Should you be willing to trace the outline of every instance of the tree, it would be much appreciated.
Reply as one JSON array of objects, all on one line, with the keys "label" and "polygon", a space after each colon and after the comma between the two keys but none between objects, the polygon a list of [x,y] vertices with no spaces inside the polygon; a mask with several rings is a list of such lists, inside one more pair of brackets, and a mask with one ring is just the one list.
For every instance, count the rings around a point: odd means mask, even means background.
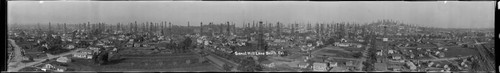
[{"label": "tree", "polygon": [[359,58],[363,55],[362,54],[361,52],[358,52],[352,55],[354,58]]},{"label": "tree", "polygon": [[225,64],[223,64],[222,68],[227,71],[230,71],[231,69],[231,67],[229,65]]},{"label": "tree", "polygon": [[262,71],[263,69],[264,68],[260,65],[256,64],[253,58],[251,57],[249,57],[245,59],[239,64],[242,64],[238,67],[238,71],[239,70],[247,72]]},{"label": "tree", "polygon": [[189,49],[190,45],[191,47],[192,41],[190,37],[186,37],[182,43],[183,44],[181,44],[183,49],[181,50],[183,51],[187,51],[185,50]]},{"label": "tree", "polygon": [[288,56],[290,54],[289,51],[285,51],[287,50],[283,51],[283,54],[279,56]]},{"label": "tree", "polygon": [[325,44],[334,44],[335,40],[334,38],[329,38],[326,42]]}]

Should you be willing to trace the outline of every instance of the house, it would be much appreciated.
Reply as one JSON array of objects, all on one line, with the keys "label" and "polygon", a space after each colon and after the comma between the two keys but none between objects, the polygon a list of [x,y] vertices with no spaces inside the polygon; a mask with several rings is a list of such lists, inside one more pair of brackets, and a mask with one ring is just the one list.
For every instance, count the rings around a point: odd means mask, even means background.
[{"label": "house", "polygon": [[394,52],[394,50],[388,50],[388,51],[389,54],[393,54]]},{"label": "house", "polygon": [[347,66],[353,66],[353,61],[349,61],[344,64]]},{"label": "house", "polygon": [[88,59],[92,59],[93,55],[82,53],[77,53],[72,55],[74,56],[72,57],[81,58]]},{"label": "house", "polygon": [[416,70],[416,68],[417,68],[413,62],[408,62],[406,63],[408,67],[412,70]]},{"label": "house", "polygon": [[440,57],[442,57],[440,58],[445,57],[445,53],[441,53],[437,54],[439,58]]},{"label": "house", "polygon": [[327,72],[345,72],[345,70],[343,68],[339,67],[333,67]]},{"label": "house", "polygon": [[94,51],[92,50],[85,50],[87,49],[78,51],[78,53],[89,54],[93,54]]},{"label": "house", "polygon": [[387,64],[381,63],[376,63],[374,64],[375,68],[375,71],[387,71]]},{"label": "house", "polygon": [[71,62],[71,59],[70,59],[66,57],[58,57],[60,58],[56,59],[57,62],[66,63]]},{"label": "house", "polygon": [[262,64],[267,67],[274,67],[275,65],[276,64],[270,61],[263,61]]},{"label": "house", "polygon": [[41,69],[42,71],[46,71],[51,69],[55,67],[54,66],[50,64],[45,64]]},{"label": "house", "polygon": [[135,43],[134,45],[133,43],[133,47],[140,47],[140,44]]},{"label": "house", "polygon": [[434,63],[435,62],[430,62],[428,65],[428,67],[431,67]]},{"label": "house", "polygon": [[328,67],[327,63],[313,63],[313,71],[317,71],[324,72],[328,71],[328,69],[327,65]]},{"label": "house", "polygon": [[395,55],[392,55],[392,59],[398,60],[402,58],[401,55],[397,54],[393,54]]},{"label": "house", "polygon": [[90,50],[99,50],[101,48],[95,47],[89,47]]},{"label": "house", "polygon": [[46,64],[40,69],[44,71],[51,70],[52,70],[56,72],[63,72],[67,70],[67,68],[63,66],[59,66],[48,64]]},{"label": "house", "polygon": [[343,43],[335,42],[334,45],[336,46],[343,47],[347,47],[351,45],[347,43]]},{"label": "house", "polygon": [[309,63],[302,62],[298,64],[298,67],[301,68],[307,68],[309,65]]},{"label": "house", "polygon": [[329,67],[337,67],[338,65],[338,63],[336,62],[331,62],[329,65]]},{"label": "house", "polygon": [[72,44],[67,45],[65,48],[68,49],[74,49],[76,47]]}]

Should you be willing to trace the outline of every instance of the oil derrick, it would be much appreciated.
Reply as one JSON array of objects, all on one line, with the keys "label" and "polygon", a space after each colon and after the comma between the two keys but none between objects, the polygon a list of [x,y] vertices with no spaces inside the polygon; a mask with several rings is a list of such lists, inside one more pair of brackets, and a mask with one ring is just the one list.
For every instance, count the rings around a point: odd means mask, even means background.
[{"label": "oil derrick", "polygon": [[[58,22],[56,25],[56,29],[61,29],[60,26],[60,24]],[[61,30],[57,30],[55,31],[59,31]]]},{"label": "oil derrick", "polygon": [[157,31],[158,27],[158,23],[155,22],[154,27],[153,25],[154,29],[154,33],[157,34],[158,29]]},{"label": "oil derrick", "polygon": [[155,27],[156,23],[151,22],[149,30],[150,29],[151,30],[150,33],[153,34],[154,34],[156,27],[155,29],[156,25]]},{"label": "oil derrick", "polygon": [[164,23],[165,25],[164,21],[161,21],[160,24],[160,28],[161,26],[160,31],[161,35],[164,35],[164,27],[165,27]]},{"label": "oil derrick", "polygon": [[158,28],[159,24],[160,23],[155,23],[155,27],[154,25],[155,30],[154,28],[155,34],[158,32],[159,26]]},{"label": "oil derrick", "polygon": [[102,21],[99,26],[98,25],[99,30],[104,31],[106,30],[105,25]]},{"label": "oil derrick", "polygon": [[136,33],[138,30],[137,25],[137,21],[134,21],[133,28],[134,31],[132,32]]},{"label": "oil derrick", "polygon": [[81,28],[85,30],[87,29],[87,24],[85,23],[83,23]]},{"label": "oil derrick", "polygon": [[261,50],[267,51],[267,47],[265,46],[266,44],[264,40],[264,36],[262,30],[262,26],[263,22],[261,21],[259,21],[258,37],[258,48]]},{"label": "oil derrick", "polygon": [[233,33],[235,31],[237,31],[236,25],[237,24],[233,22],[233,25],[231,26],[232,28]]},{"label": "oil derrick", "polygon": [[146,33],[146,28],[148,24],[148,22],[143,22],[139,25],[138,23],[137,25],[136,29],[137,27],[137,32]]},{"label": "oil derrick", "polygon": [[129,32],[131,32],[133,31],[133,24],[131,23],[129,23],[129,29],[130,27]]},{"label": "oil derrick", "polygon": [[346,24],[342,23],[344,24],[341,24],[342,29],[341,27],[342,31],[342,37],[344,37],[348,34],[345,32],[347,32],[346,28]]},{"label": "oil derrick", "polygon": [[318,35],[319,33],[319,25],[320,24],[316,23],[315,30]]},{"label": "oil derrick", "polygon": [[148,34],[148,28],[147,30],[149,23],[150,22],[143,22],[143,23],[139,25],[140,24],[136,25],[139,27],[137,27],[140,33],[141,32],[145,34]]},{"label": "oil derrick", "polygon": [[333,26],[330,22],[328,25],[327,23],[327,29],[326,27],[327,33],[329,33],[330,34],[333,30]]},{"label": "oil derrick", "polygon": [[172,32],[172,25],[170,21],[169,23],[169,34],[173,33]]},{"label": "oil derrick", "polygon": [[311,30],[311,24],[309,22],[307,25],[307,30]]},{"label": "oil derrick", "polygon": [[273,30],[272,26],[273,24],[272,23],[268,23],[268,32],[272,32]]},{"label": "oil derrick", "polygon": [[198,33],[203,34],[203,24],[204,23],[200,22],[200,32]]},{"label": "oil derrick", "polygon": [[246,27],[247,29],[250,28],[250,23],[248,23]]},{"label": "oil derrick", "polygon": [[322,41],[325,37],[327,33],[327,27],[326,29],[327,25],[326,27],[327,24],[323,24],[325,23],[321,24],[321,28],[322,34],[321,33],[322,37],[321,39]]},{"label": "oil derrick", "polygon": [[52,30],[51,27],[51,22],[49,22],[49,28],[48,26],[49,30],[49,34],[50,34]]},{"label": "oil derrick", "polygon": [[151,23],[147,26],[150,26],[146,29],[149,29],[148,33],[147,31],[148,35],[154,31],[153,24],[154,26],[153,22],[149,22]]},{"label": "oil derrick", "polygon": [[149,35],[153,33],[154,33],[154,27],[155,23],[151,22],[149,22],[149,24],[147,28],[148,32],[146,33]]},{"label": "oil derrick", "polygon": [[212,23],[211,21],[208,25],[210,26],[206,27],[210,29],[209,31],[208,29],[209,33],[213,33],[211,27],[212,29]]},{"label": "oil derrick", "polygon": [[246,28],[246,23],[244,21],[242,24],[242,28]]},{"label": "oil derrick", "polygon": [[42,32],[40,25],[40,23],[37,23],[38,30],[40,32],[37,33],[40,33],[41,30]]},{"label": "oil derrick", "polygon": [[150,22],[149,27],[146,29],[149,29],[148,34],[152,33],[154,30],[153,26],[154,28],[154,23],[152,22]]},{"label": "oil derrick", "polygon": [[91,26],[90,22],[87,22],[86,26],[85,27],[86,30],[90,30],[90,24]]},{"label": "oil derrick", "polygon": [[141,25],[139,25],[143,27],[138,27],[142,29],[142,31],[141,32],[145,34],[148,34],[148,28],[149,22],[146,22]]},{"label": "oil derrick", "polygon": [[96,34],[99,29],[99,24],[101,23],[96,23],[93,28],[94,28],[94,29],[96,32]]},{"label": "oil derrick", "polygon": [[300,29],[300,28],[298,23],[295,23],[295,28],[294,33],[298,33],[298,31],[296,31]]},{"label": "oil derrick", "polygon": [[252,29],[256,29],[255,21],[253,21],[252,24]]},{"label": "oil derrick", "polygon": [[68,33],[65,31],[67,31],[67,27],[65,22],[63,26],[64,26],[64,33]]},{"label": "oil derrick", "polygon": [[289,25],[291,26],[290,34],[291,33],[293,36],[294,34],[295,27],[294,24]]},{"label": "oil derrick", "polygon": [[160,35],[164,35],[164,30],[163,32],[164,26],[164,22],[162,20],[159,24],[159,29],[158,30],[160,34]]},{"label": "oil derrick", "polygon": [[121,31],[120,23],[118,23],[117,26],[116,30]]},{"label": "oil derrick", "polygon": [[221,24],[223,23],[219,24],[219,33],[222,34],[223,32],[223,24]]},{"label": "oil derrick", "polygon": [[230,22],[227,22],[227,33],[226,31],[227,34],[225,35],[230,35]]},{"label": "oil derrick", "polygon": [[276,25],[277,33],[279,35],[281,35],[281,30],[280,23],[278,21]]},{"label": "oil derrick", "polygon": [[101,23],[101,25],[100,30],[104,31],[108,31],[107,30],[105,23]]}]

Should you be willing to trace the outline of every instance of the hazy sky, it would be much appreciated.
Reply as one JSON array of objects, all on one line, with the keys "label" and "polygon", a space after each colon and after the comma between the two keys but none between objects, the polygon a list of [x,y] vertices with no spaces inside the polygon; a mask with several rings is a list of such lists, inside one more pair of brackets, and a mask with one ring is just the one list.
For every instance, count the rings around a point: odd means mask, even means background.
[{"label": "hazy sky", "polygon": [[373,22],[382,19],[390,19],[397,20],[404,23],[414,24],[428,26],[445,27],[462,28],[489,28],[494,26],[494,12],[495,2],[491,1],[471,2],[433,2],[390,2],[386,1],[380,2],[296,2],[289,1],[273,2],[210,2],[202,1],[182,2],[176,1],[172,2],[162,1],[157,2],[153,1],[112,1],[108,2],[102,1],[87,1],[73,2],[51,1],[40,2],[38,1],[8,1],[8,22],[20,24],[34,24],[38,23],[45,24],[49,22],[56,23],[84,23],[88,21],[93,22],[102,22],[115,24],[119,22],[132,22],[136,21],[141,22],[152,21],[156,22],[161,21],[170,21],[176,25],[186,25],[189,20],[191,25],[198,26],[201,22],[208,23],[206,22],[222,23],[228,21],[236,22],[239,27],[241,23],[261,20],[274,23],[278,22],[289,23],[317,23],[344,22],[367,23]]}]

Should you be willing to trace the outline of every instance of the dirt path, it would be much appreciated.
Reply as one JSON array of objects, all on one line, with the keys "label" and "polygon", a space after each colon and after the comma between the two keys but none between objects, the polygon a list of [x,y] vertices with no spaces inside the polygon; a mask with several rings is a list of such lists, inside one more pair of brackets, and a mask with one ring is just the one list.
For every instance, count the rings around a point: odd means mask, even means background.
[{"label": "dirt path", "polygon": [[[24,63],[19,62],[22,60],[21,51],[20,47],[16,44],[15,45],[15,41],[11,39],[9,39],[9,40],[13,45],[15,48],[15,54],[16,52],[15,60],[16,60],[18,64],[14,64],[18,66],[16,67],[10,67],[10,65],[7,71],[8,72],[17,72],[21,69],[22,69],[26,67],[32,66],[42,62],[46,60],[39,60],[34,62]],[[46,57],[48,58],[42,58],[45,59],[51,59],[63,56],[70,55],[77,52],[78,51],[83,49],[80,48],[69,52],[68,52],[57,55],[53,55]]]},{"label": "dirt path", "polygon": [[9,41],[12,45],[14,49],[13,57],[11,61],[15,61],[13,62],[7,63],[9,64],[8,67],[9,65],[8,69],[12,69],[19,68],[23,66],[23,63],[21,63],[23,57],[21,53],[21,48],[16,44],[14,40],[10,39],[8,39]]}]

